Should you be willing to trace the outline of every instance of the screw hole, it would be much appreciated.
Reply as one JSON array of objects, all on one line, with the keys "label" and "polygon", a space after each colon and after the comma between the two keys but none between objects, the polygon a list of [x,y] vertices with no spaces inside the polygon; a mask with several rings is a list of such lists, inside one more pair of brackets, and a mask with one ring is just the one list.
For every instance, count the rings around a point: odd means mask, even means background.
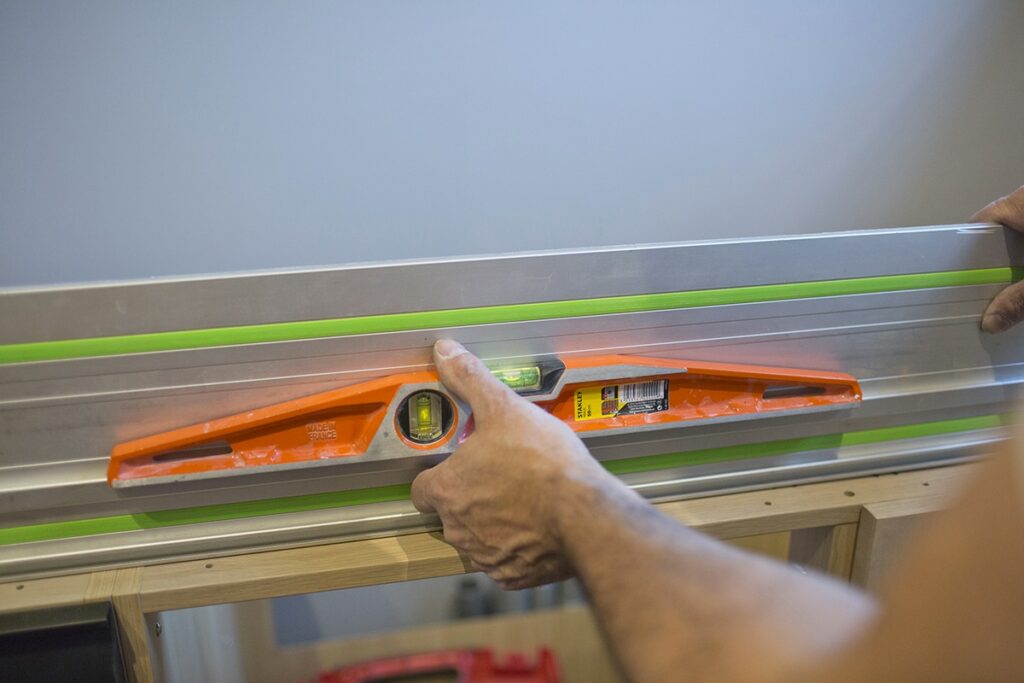
[{"label": "screw hole", "polygon": [[848,497],[853,497],[855,496],[855,492],[848,490],[844,492],[844,495]]},{"label": "screw hole", "polygon": [[20,590],[19,591],[24,589],[24,585],[22,584],[16,586],[16,590]]},{"label": "screw hole", "polygon": [[214,567],[213,563],[207,563],[206,565],[205,563],[205,568],[209,569]]},{"label": "screw hole", "polygon": [[773,505],[771,501],[766,501],[765,500],[764,505],[769,506]]},{"label": "screw hole", "polygon": [[928,482],[923,482],[922,485],[926,487],[930,486],[930,483]]}]

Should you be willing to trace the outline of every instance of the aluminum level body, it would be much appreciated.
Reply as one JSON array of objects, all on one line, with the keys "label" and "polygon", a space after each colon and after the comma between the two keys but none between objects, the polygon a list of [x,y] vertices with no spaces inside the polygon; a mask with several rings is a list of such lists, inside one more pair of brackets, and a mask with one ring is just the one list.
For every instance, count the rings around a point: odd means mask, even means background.
[{"label": "aluminum level body", "polygon": [[[1006,413],[1024,373],[1024,339],[1020,330],[989,337],[978,330],[981,311],[1003,284],[990,283],[865,293],[450,327],[0,365],[0,528],[360,488],[408,482],[417,470],[407,463],[392,467],[370,462],[150,489],[113,491],[105,481],[104,467],[113,444],[248,409],[395,373],[428,368],[430,344],[439,337],[454,336],[487,360],[512,364],[527,359],[617,354],[849,372],[863,384],[864,402],[853,411],[687,427],[651,434],[627,434],[588,441],[600,460],[618,460]],[[952,226],[736,241],[688,243],[125,283],[0,291],[0,345],[439,310],[730,288],[1004,268],[1024,263],[1016,238],[993,226]],[[260,518],[0,547],[0,575],[314,541],[345,535],[418,528],[425,523],[405,502],[382,505]],[[857,448],[835,447],[771,457],[631,473],[624,478],[654,498],[922,466],[967,457],[1000,434],[990,429],[939,438],[912,439]]]}]

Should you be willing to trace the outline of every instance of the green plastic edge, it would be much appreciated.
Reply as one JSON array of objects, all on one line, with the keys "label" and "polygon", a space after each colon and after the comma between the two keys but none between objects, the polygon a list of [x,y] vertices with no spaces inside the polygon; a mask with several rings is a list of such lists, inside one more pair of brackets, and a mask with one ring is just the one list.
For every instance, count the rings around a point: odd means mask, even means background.
[{"label": "green plastic edge", "polygon": [[[165,527],[345,507],[364,504],[408,500],[410,491],[408,483],[355,490],[288,497],[276,499],[204,506],[182,509],[56,522],[0,529],[0,545],[5,545]],[[723,461],[776,456],[799,452],[939,435],[998,427],[1006,423],[1003,415],[990,415],[811,437],[606,461],[602,464],[613,474],[626,474]]]},{"label": "green plastic edge", "polygon": [[564,318],[713,306],[944,287],[1008,283],[1024,278],[1024,268],[995,268],[872,277],[610,297],[504,305],[254,325],[0,345],[0,364],[80,358],[307,339]]}]

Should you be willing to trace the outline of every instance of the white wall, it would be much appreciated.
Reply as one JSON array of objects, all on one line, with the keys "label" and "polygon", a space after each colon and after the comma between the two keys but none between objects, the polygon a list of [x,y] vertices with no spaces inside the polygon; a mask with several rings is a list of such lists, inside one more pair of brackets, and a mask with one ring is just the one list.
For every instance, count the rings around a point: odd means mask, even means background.
[{"label": "white wall", "polygon": [[138,2],[106,0],[84,3],[25,0],[0,4],[0,286],[517,250],[953,222],[1024,181],[1024,3],[1013,0],[768,0],[744,2],[462,2]]}]

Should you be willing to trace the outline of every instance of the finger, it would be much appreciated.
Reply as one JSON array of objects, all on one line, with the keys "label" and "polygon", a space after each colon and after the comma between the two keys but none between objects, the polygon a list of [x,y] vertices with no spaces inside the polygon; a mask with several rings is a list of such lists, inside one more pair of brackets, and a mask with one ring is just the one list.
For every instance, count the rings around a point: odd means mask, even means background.
[{"label": "finger", "polygon": [[469,404],[475,415],[484,419],[494,412],[494,407],[498,401],[505,399],[511,391],[491,373],[481,360],[466,350],[461,344],[449,339],[441,339],[434,345],[434,359],[441,379],[445,386]]},{"label": "finger", "polygon": [[516,577],[508,579],[494,579],[500,589],[504,591],[516,591],[535,587],[543,584],[543,582],[533,577]]},{"label": "finger", "polygon": [[471,568],[475,571],[478,571],[484,573],[488,573],[497,570],[495,566],[483,563],[471,558],[470,561]]},{"label": "finger", "polygon": [[445,542],[459,550],[468,553],[471,549],[471,538],[457,522],[451,523],[446,523],[443,528],[442,533]]},{"label": "finger", "polygon": [[988,222],[997,223],[1024,232],[1024,186],[1009,195],[993,201],[974,215],[971,219],[972,222]]},{"label": "finger", "polygon": [[984,331],[995,334],[1006,330],[1024,319],[1024,282],[1018,282],[1008,287],[999,293],[989,305],[983,315],[981,326]]},{"label": "finger", "polygon": [[421,513],[428,514],[437,512],[436,500],[434,494],[434,487],[437,485],[436,480],[438,469],[445,463],[442,463],[432,468],[420,472],[414,479],[411,486],[411,500],[415,508]]}]

